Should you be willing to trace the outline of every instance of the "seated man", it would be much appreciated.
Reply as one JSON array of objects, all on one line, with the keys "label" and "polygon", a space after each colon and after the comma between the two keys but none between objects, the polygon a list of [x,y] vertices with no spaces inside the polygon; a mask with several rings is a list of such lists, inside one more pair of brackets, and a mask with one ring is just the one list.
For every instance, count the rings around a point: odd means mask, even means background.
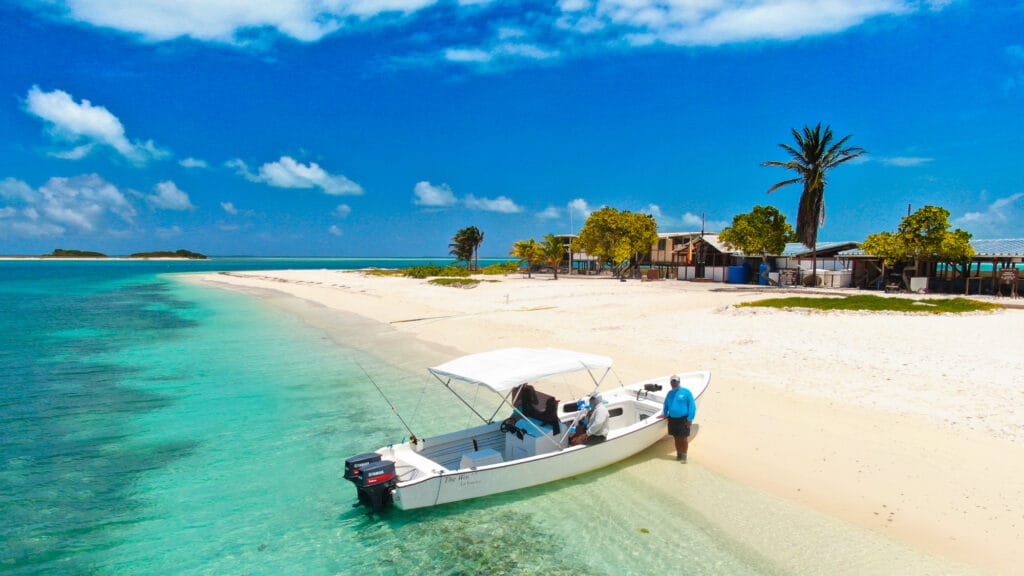
[{"label": "seated man", "polygon": [[594,392],[590,397],[590,407],[585,418],[580,424],[583,429],[573,434],[570,438],[570,445],[576,445],[582,444],[589,445],[598,444],[606,440],[609,429],[609,412],[598,392]]}]

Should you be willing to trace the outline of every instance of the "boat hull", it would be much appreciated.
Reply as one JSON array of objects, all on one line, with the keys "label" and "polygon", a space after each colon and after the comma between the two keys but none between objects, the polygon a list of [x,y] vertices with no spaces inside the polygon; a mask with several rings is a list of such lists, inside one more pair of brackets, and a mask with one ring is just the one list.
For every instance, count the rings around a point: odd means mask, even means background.
[{"label": "boat hull", "polygon": [[652,416],[651,423],[596,445],[571,447],[529,458],[466,470],[458,470],[439,474],[397,486],[393,493],[393,502],[396,507],[406,510],[427,507],[506,492],[556,481],[608,466],[642,451],[666,436],[667,430],[664,420]]},{"label": "boat hull", "polygon": [[[612,418],[614,425],[605,442],[588,446],[568,446],[563,432],[560,446],[535,440],[536,446],[543,447],[545,452],[516,459],[506,444],[503,461],[475,467],[451,464],[447,468],[419,454],[424,447],[401,444],[377,450],[382,458],[396,461],[401,479],[392,491],[392,503],[400,509],[409,510],[433,506],[496,494],[539,485],[575,476],[619,462],[648,448],[667,435],[667,422],[660,417],[663,401],[669,389],[668,375],[605,392],[603,397],[614,415],[617,408],[619,414]],[[496,435],[497,423],[425,441],[427,445],[474,443],[466,451],[479,449],[473,437],[484,438],[489,432]],[[698,404],[710,381],[710,372],[689,372],[681,375],[684,386],[691,390]]]}]

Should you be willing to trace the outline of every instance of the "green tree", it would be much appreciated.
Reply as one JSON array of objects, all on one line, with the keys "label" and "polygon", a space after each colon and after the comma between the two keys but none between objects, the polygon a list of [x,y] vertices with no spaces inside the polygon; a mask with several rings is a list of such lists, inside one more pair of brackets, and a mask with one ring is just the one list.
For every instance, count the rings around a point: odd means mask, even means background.
[{"label": "green tree", "polygon": [[652,215],[623,211],[622,215],[626,234],[625,240],[632,268],[636,268],[639,264],[641,254],[649,254],[653,246],[658,242],[657,224]]},{"label": "green tree", "polygon": [[572,245],[572,250],[586,252],[604,263],[612,262],[617,264],[630,259],[631,266],[636,265],[637,255],[649,251],[657,240],[657,224],[651,215],[621,211],[609,207],[605,207],[590,214],[579,235]]},{"label": "green tree", "polygon": [[558,272],[565,255],[565,246],[561,238],[552,234],[544,235],[543,241],[540,245],[540,251],[544,261],[552,267],[554,272],[554,279],[558,280]]},{"label": "green tree", "polygon": [[451,255],[455,256],[457,262],[465,261],[468,269],[475,269],[478,258],[478,249],[484,239],[484,233],[474,226],[470,226],[459,230],[452,239],[452,241],[449,245]]},{"label": "green tree", "polygon": [[[778,145],[792,157],[787,161],[764,161],[761,166],[775,166],[792,170],[799,175],[795,178],[782,181],[772,186],[768,191],[768,194],[782,187],[799,182],[803,184],[803,191],[800,198],[797,218],[796,235],[798,240],[812,250],[812,259],[816,260],[816,244],[819,227],[824,220],[825,212],[824,194],[826,185],[826,177],[829,170],[866,153],[861,147],[846,147],[846,143],[852,136],[848,135],[833,143],[833,135],[830,127],[826,126],[823,133],[820,121],[813,129],[805,125],[802,133],[792,128],[792,134],[796,142],[796,147],[783,143]],[[811,274],[816,275],[816,263],[813,263],[815,272]]]},{"label": "green tree", "polygon": [[532,238],[528,240],[519,240],[514,243],[509,255],[518,258],[521,264],[525,264],[528,276],[532,278],[532,270],[542,259],[542,250],[541,246]]},{"label": "green tree", "polygon": [[732,225],[721,230],[719,234],[719,239],[731,248],[740,250],[747,255],[760,255],[765,265],[769,254],[780,254],[784,251],[786,243],[796,239],[791,225],[786,222],[786,217],[773,206],[754,206],[750,213],[737,215],[733,217]]},{"label": "green tree", "polygon": [[966,266],[973,258],[975,253],[970,244],[971,234],[961,229],[950,230],[949,211],[943,208],[934,206],[925,206],[914,213],[903,218],[896,233],[884,232],[869,235],[860,247],[864,252],[882,259],[884,265],[889,266],[913,262],[916,275],[923,260],[952,264],[956,270],[964,271]]},{"label": "green tree", "polygon": [[881,258],[884,266],[893,266],[900,262],[906,261],[906,251],[898,235],[887,232],[881,232],[881,233],[868,235],[866,239],[861,245],[861,249],[867,254]]}]

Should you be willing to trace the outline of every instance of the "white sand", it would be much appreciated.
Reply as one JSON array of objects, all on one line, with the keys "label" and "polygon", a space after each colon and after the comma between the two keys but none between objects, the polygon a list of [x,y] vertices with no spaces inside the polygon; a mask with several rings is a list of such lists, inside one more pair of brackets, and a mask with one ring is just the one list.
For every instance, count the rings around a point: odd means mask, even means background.
[{"label": "white sand", "polygon": [[[419,339],[467,353],[508,346],[559,346],[609,355],[616,360],[616,371],[625,383],[687,369],[712,369],[714,380],[697,417],[703,432],[691,451],[691,461],[725,477],[863,527],[935,555],[995,573],[1022,573],[1016,550],[1024,539],[1024,316],[1021,310],[965,315],[925,315],[798,312],[733,308],[736,303],[777,295],[774,291],[741,289],[727,285],[671,281],[647,282],[586,278],[500,278],[471,289],[446,288],[411,279],[367,276],[354,272],[319,270],[198,275],[202,282],[234,288],[269,289],[382,322]],[[674,466],[670,458],[653,466]]]}]

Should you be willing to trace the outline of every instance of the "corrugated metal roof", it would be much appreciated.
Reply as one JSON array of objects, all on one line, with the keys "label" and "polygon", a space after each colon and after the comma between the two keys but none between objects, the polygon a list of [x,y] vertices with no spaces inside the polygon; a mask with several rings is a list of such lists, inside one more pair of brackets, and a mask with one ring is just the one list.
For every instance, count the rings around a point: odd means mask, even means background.
[{"label": "corrugated metal roof", "polygon": [[[788,257],[793,257],[812,254],[812,250],[801,243],[787,243],[781,256]],[[817,252],[824,252],[849,245],[857,246],[858,242],[850,241],[841,241],[839,242],[819,242],[816,248]]]},{"label": "corrugated metal roof", "polygon": [[972,239],[970,242],[975,251],[977,256],[994,257],[1000,256],[1017,257],[1024,256],[1024,238],[1018,238],[1014,239]]},{"label": "corrugated metal roof", "polygon": [[719,238],[718,234],[704,234],[703,241],[713,247],[719,252],[723,254],[740,254],[741,252],[731,249],[724,244]]},{"label": "corrugated metal roof", "polygon": [[684,231],[680,232],[658,232],[658,237],[662,238],[687,237],[698,236],[700,235],[700,231]]},{"label": "corrugated metal roof", "polygon": [[[974,249],[977,257],[987,258],[998,257],[1024,257],[1024,238],[1018,238],[1016,239],[973,239],[969,242]],[[840,255],[847,256],[868,256],[865,252],[859,248],[841,252]]]}]

